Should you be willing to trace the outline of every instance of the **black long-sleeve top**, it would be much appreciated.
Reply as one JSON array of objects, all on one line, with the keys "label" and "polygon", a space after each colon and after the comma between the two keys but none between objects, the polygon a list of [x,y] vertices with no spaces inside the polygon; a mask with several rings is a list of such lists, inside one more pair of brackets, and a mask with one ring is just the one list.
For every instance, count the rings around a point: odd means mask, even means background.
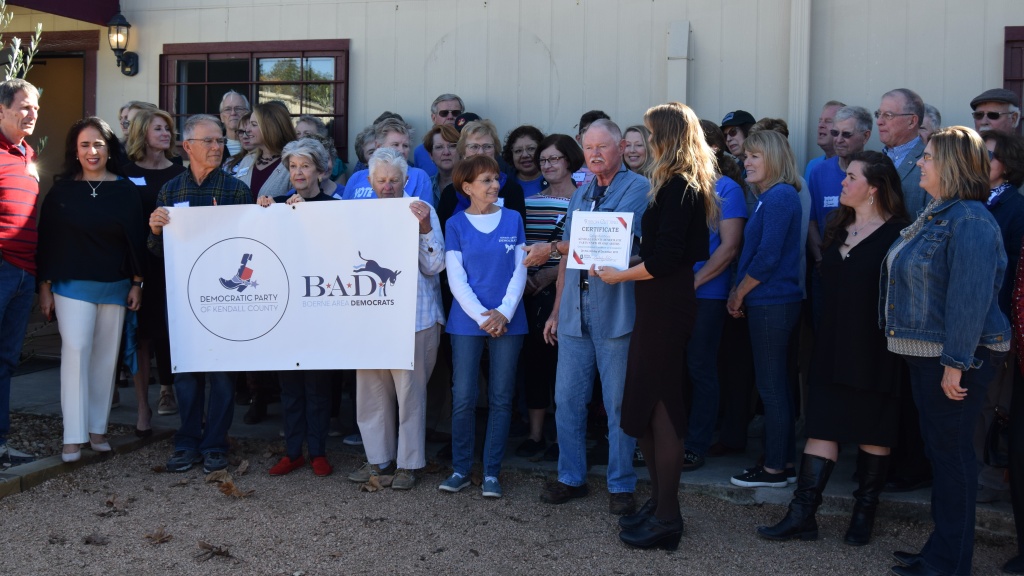
[{"label": "black long-sleeve top", "polygon": [[103,181],[95,190],[95,198],[89,182],[73,180],[61,180],[55,183],[44,200],[41,211],[37,258],[39,281],[68,280],[86,280],[104,282],[113,282],[136,276],[144,277],[145,267],[144,263],[146,231],[140,194],[136,186],[126,179]]},{"label": "black long-sleeve top", "polygon": [[639,252],[648,272],[656,278],[673,274],[681,267],[691,267],[697,262],[709,259],[709,233],[706,221],[706,213],[703,200],[693,191],[688,191],[685,181],[677,175],[667,182],[657,193],[656,202],[647,208],[642,218],[643,235]]}]

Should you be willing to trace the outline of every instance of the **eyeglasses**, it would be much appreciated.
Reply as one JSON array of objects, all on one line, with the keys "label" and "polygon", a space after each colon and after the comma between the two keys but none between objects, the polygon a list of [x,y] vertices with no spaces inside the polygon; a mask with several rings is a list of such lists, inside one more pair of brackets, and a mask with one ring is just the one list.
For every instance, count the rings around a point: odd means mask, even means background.
[{"label": "eyeglasses", "polygon": [[834,130],[830,130],[830,135],[835,138],[841,135],[843,139],[850,139],[855,133],[848,131],[841,131],[833,129]]},{"label": "eyeglasses", "polygon": [[972,113],[972,117],[976,120],[980,120],[986,117],[990,120],[998,120],[1000,116],[1012,114],[1014,112],[976,111]]},{"label": "eyeglasses", "polygon": [[437,110],[437,115],[443,118],[451,117],[455,117],[463,113],[461,110]]},{"label": "eyeglasses", "polygon": [[236,113],[243,113],[248,111],[248,107],[238,106],[232,107],[226,107],[220,110],[221,112]]},{"label": "eyeglasses", "polygon": [[532,156],[536,153],[538,147],[534,146],[533,147],[519,148],[514,148],[512,151],[514,156],[517,156],[525,154]]},{"label": "eyeglasses", "polygon": [[124,120],[120,122],[120,126],[123,128],[128,128],[130,125],[130,121],[126,120]]},{"label": "eyeglasses", "polygon": [[735,137],[740,132],[738,128],[731,128],[727,130],[724,133],[726,137]]},{"label": "eyeglasses", "polygon": [[549,157],[542,157],[539,159],[539,163],[541,166],[548,165],[554,165],[563,160],[566,156],[551,156]]},{"label": "eyeglasses", "polygon": [[206,147],[211,147],[215,145],[224,146],[227,142],[227,138],[222,137],[220,138],[205,138],[201,139],[193,138],[188,139],[185,141],[194,142],[199,142]]},{"label": "eyeglasses", "polygon": [[902,113],[882,112],[879,110],[874,111],[874,117],[877,119],[882,119],[883,117],[886,122],[892,121],[894,117],[907,116],[912,116],[916,114],[910,113]]},{"label": "eyeglasses", "polygon": [[492,144],[470,144],[466,146],[467,150],[474,153],[483,152],[493,152],[496,147]]}]

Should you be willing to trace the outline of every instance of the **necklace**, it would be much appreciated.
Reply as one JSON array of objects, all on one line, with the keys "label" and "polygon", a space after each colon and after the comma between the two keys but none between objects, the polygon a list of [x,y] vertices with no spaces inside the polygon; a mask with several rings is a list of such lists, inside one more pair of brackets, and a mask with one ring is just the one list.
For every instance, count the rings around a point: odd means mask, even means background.
[{"label": "necklace", "polygon": [[104,181],[105,180],[100,180],[95,187],[87,180],[84,180],[91,189],[92,191],[93,192],[89,195],[94,198],[98,197],[97,190],[100,186],[101,186]]},{"label": "necklace", "polygon": [[257,163],[262,166],[272,163],[280,157],[279,155],[273,155],[268,157],[262,156],[259,159]]},{"label": "necklace", "polygon": [[865,228],[870,225],[879,221],[872,219],[862,225],[858,228],[854,228],[851,234],[855,237]]}]

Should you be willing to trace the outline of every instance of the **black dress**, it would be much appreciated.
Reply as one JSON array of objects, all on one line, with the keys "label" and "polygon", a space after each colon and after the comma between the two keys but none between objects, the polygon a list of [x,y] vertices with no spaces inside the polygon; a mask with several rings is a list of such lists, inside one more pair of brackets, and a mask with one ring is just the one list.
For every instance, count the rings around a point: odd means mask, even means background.
[{"label": "black dress", "polygon": [[880,446],[894,446],[899,423],[900,357],[888,351],[884,331],[878,326],[879,271],[888,250],[906,224],[892,218],[851,249],[844,260],[838,249],[847,236],[844,230],[824,252],[821,265],[824,299],[821,329],[815,342],[806,414],[806,429],[808,438]]},{"label": "black dress", "polygon": [[[138,336],[144,339],[167,340],[168,336],[166,298],[166,279],[163,259],[146,250],[147,274],[145,278],[144,303],[138,311]],[[164,169],[145,169],[133,163],[124,166],[125,175],[133,179],[139,191],[143,209],[143,223],[147,229],[150,215],[155,210],[158,193],[164,184],[185,170],[180,164],[174,164]]]},{"label": "black dress", "polygon": [[693,191],[688,191],[685,182],[677,175],[657,192],[656,203],[647,207],[642,219],[640,256],[653,279],[635,282],[636,317],[629,348],[626,378],[621,411],[621,427],[626,434],[640,439],[646,434],[654,407],[659,401],[664,404],[679,438],[686,436],[689,411],[685,404],[688,388],[686,349],[696,316],[693,264],[708,258],[709,237],[703,200]]}]

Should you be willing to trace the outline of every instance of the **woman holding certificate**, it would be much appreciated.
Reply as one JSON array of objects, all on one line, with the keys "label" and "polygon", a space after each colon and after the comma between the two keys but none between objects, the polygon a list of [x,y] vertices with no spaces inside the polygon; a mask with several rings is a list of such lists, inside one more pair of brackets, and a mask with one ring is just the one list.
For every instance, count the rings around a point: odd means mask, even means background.
[{"label": "woman holding certificate", "polygon": [[636,439],[650,471],[652,496],[636,514],[620,517],[620,539],[630,546],[675,549],[684,530],[678,499],[678,484],[682,467],[689,412],[685,405],[687,375],[686,346],[694,325],[697,308],[692,265],[709,257],[709,228],[718,224],[720,212],[715,188],[717,177],[714,153],[706,143],[698,118],[688,106],[673,102],[648,109],[643,120],[651,133],[652,162],[649,203],[641,222],[644,231],[639,252],[641,263],[622,271],[605,268],[590,271],[609,284],[636,280],[636,318],[630,344],[622,407],[621,428]]}]

